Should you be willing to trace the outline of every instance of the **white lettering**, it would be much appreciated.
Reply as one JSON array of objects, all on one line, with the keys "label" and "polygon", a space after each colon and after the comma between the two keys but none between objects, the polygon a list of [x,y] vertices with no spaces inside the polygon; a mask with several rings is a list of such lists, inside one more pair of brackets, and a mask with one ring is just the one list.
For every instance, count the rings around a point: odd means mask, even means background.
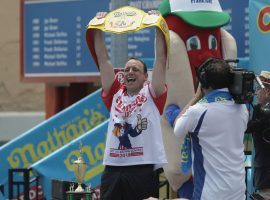
[{"label": "white lettering", "polygon": [[68,44],[68,40],[66,40],[54,39],[53,43],[56,45],[67,45]]},{"label": "white lettering", "polygon": [[197,3],[208,3],[212,4],[212,0],[191,0],[191,2],[192,4]]},{"label": "white lettering", "polygon": [[39,67],[40,66],[40,62],[39,62],[36,61],[32,63],[33,67]]},{"label": "white lettering", "polygon": [[134,41],[137,42],[149,42],[150,40],[150,38],[145,36],[140,36],[142,37],[136,36],[134,36]]},{"label": "white lettering", "polygon": [[55,37],[55,33],[51,33],[45,32],[44,35],[44,37],[48,38],[52,38]]},{"label": "white lettering", "polygon": [[56,58],[59,59],[67,59],[67,55],[65,54],[56,54]]},{"label": "white lettering", "polygon": [[69,35],[65,32],[56,32],[56,37],[67,37]]},{"label": "white lettering", "polygon": [[67,52],[68,50],[68,48],[66,47],[54,47],[54,52]]},{"label": "white lettering", "polygon": [[56,64],[58,67],[62,67],[67,66],[67,62],[65,61],[57,61]]},{"label": "white lettering", "polygon": [[131,50],[137,49],[137,45],[128,44],[128,49]]},{"label": "white lettering", "polygon": [[47,61],[45,61],[44,64],[44,66],[48,67],[52,67],[56,66],[55,62]]},{"label": "white lettering", "polygon": [[44,59],[53,60],[55,59],[55,55],[53,54],[44,54]]},{"label": "white lettering", "polygon": [[52,45],[53,44],[52,40],[44,40],[44,44],[47,45]]},{"label": "white lettering", "polygon": [[44,47],[44,52],[52,52],[53,50],[53,48],[51,47]]}]

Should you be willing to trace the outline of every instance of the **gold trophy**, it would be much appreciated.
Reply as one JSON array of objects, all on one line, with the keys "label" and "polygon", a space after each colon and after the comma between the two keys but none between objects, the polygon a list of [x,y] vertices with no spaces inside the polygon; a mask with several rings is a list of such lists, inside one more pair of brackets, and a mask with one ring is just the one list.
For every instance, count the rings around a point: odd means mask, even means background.
[{"label": "gold trophy", "polygon": [[78,183],[78,187],[75,190],[75,192],[84,192],[84,190],[81,185],[83,183],[86,171],[87,165],[84,161],[82,157],[82,144],[80,141],[80,145],[79,150],[80,155],[77,160],[73,162],[74,166],[74,173]]}]

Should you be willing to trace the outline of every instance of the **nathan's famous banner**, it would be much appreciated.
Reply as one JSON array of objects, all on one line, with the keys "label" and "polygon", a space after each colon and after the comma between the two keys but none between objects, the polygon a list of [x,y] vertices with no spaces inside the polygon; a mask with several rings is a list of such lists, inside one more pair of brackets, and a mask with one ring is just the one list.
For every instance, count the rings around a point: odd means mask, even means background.
[{"label": "nathan's famous banner", "polygon": [[250,0],[249,4],[249,8],[250,42],[250,69],[254,71],[258,74],[263,70],[270,71],[270,55],[269,57],[270,48],[270,0]]},{"label": "nathan's famous banner", "polygon": [[[108,121],[101,124],[87,133],[79,137],[68,144],[64,146],[45,158],[32,165],[31,168],[33,169],[34,173],[40,176],[42,190],[46,199],[51,199],[51,193],[52,189],[51,187],[51,183],[53,179],[58,180],[62,180],[66,181],[77,182],[75,177],[74,170],[74,166],[73,162],[79,158],[80,154],[80,145],[82,145],[82,158],[87,166],[87,170],[84,179],[84,183],[91,186],[93,188],[99,187],[100,183],[101,173],[103,172],[104,166],[102,163],[105,146],[105,142],[106,136],[107,131]],[[97,195],[99,195],[99,191],[97,191]],[[74,190],[76,189],[74,186]]]},{"label": "nathan's famous banner", "polygon": [[76,103],[47,120],[43,122],[39,125],[28,131],[6,144],[0,147],[0,156],[1,160],[0,167],[0,184],[5,185],[5,195],[7,195],[8,169],[13,168],[27,168],[32,164],[45,157],[61,147],[105,121],[108,117],[109,113],[106,108],[101,99],[100,90],[95,92]]}]

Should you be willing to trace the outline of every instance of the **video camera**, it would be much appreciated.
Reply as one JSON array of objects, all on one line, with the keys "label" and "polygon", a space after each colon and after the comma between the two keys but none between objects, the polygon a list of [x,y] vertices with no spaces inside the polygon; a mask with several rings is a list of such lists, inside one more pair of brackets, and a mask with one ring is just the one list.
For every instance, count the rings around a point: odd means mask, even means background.
[{"label": "video camera", "polygon": [[[251,104],[253,100],[254,94],[254,80],[256,81],[258,85],[262,88],[264,88],[264,86],[260,80],[258,76],[257,77],[253,71],[249,71],[243,68],[233,67],[240,61],[237,59],[229,59],[225,60],[217,58],[209,58],[203,63],[199,66],[197,73],[197,77],[199,81],[201,84],[201,86],[207,88],[209,85],[209,81],[207,80],[206,71],[206,66],[207,68],[209,62],[217,60],[222,60],[223,63],[224,61],[230,65],[232,70],[229,90],[236,104],[246,104],[248,103]],[[229,63],[234,63],[232,64]]]},{"label": "video camera", "polygon": [[[230,92],[234,99],[235,103],[240,104],[252,103],[254,94],[254,80],[258,81],[253,71],[249,71],[243,68],[232,68],[232,84],[229,89]],[[240,61],[236,60],[225,60],[228,64],[233,63],[237,63]]]}]

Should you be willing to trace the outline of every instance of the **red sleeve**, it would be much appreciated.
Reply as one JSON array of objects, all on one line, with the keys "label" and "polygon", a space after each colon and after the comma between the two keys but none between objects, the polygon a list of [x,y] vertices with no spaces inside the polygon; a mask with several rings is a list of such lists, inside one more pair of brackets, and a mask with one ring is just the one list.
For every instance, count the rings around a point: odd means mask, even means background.
[{"label": "red sleeve", "polygon": [[148,88],[151,96],[155,104],[159,111],[160,115],[164,114],[163,113],[163,112],[165,105],[167,97],[167,85],[165,85],[165,89],[164,93],[157,97],[155,97],[153,96],[149,87],[149,86],[148,84]]},{"label": "red sleeve", "polygon": [[116,79],[115,79],[108,93],[109,94],[104,94],[104,92],[102,88],[101,95],[102,99],[105,105],[109,111],[110,111],[114,95],[115,95],[122,86],[120,82]]}]

